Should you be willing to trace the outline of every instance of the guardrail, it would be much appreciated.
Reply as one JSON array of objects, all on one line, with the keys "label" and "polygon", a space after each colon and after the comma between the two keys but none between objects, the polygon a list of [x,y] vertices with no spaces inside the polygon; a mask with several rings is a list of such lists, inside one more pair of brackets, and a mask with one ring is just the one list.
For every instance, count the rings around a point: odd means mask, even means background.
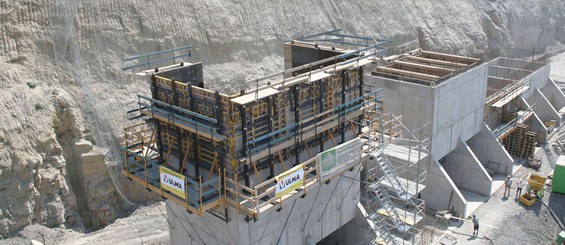
[{"label": "guardrail", "polygon": [[278,181],[278,177],[274,177],[259,184],[252,187],[248,187],[239,183],[237,174],[234,174],[233,178],[228,177],[228,174],[224,175],[226,203],[236,208],[238,212],[243,213],[256,218],[262,213],[267,211],[276,206],[281,208],[284,202],[293,196],[299,194],[304,195],[320,181],[320,177],[318,169],[318,156],[296,166],[292,169],[278,176],[284,175],[295,169],[299,168],[304,172],[304,177],[301,185],[285,194],[278,196],[276,192]]},{"label": "guardrail", "polygon": [[[221,173],[218,167],[217,176],[211,176],[208,180],[203,180],[201,176],[194,178],[177,172],[164,166],[159,159],[158,153],[154,150],[152,145],[156,143],[156,139],[153,127],[147,123],[142,123],[124,129],[124,141],[122,147],[124,155],[124,163],[123,174],[132,180],[157,193],[162,197],[173,201],[183,207],[188,211],[201,215],[207,210],[220,204],[222,197],[222,192]],[[184,193],[174,193],[165,189],[162,183],[162,167],[182,181],[185,188]]]}]

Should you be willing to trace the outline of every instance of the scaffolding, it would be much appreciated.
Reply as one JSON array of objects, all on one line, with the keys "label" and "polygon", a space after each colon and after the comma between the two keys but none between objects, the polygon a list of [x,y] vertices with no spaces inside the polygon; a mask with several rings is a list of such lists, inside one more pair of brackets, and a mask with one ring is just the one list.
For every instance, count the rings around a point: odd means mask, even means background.
[{"label": "scaffolding", "polygon": [[[286,202],[320,187],[320,183],[330,180],[351,168],[361,164],[361,160],[336,167],[329,175],[320,166],[320,154],[327,150],[349,145],[356,146],[365,144],[357,141],[363,132],[362,120],[373,111],[378,111],[382,104],[382,90],[365,91],[363,78],[364,66],[373,62],[378,54],[385,49],[379,40],[358,50],[339,49],[337,56],[294,67],[282,73],[283,78],[259,86],[259,80],[274,80],[274,76],[253,80],[258,84],[255,88],[230,95],[206,89],[203,81],[201,64],[184,62],[141,72],[149,77],[151,88],[151,96],[137,95],[137,108],[128,112],[133,120],[142,122],[124,129],[123,153],[124,163],[123,174],[128,178],[172,201],[191,213],[202,215],[207,212],[229,222],[228,207],[232,207],[239,213],[246,215],[248,220],[258,219],[261,213],[282,208]],[[299,186],[279,193],[278,181],[291,173],[299,173],[303,176]],[[302,48],[307,46],[315,50],[323,48],[320,44],[301,41]],[[290,41],[285,45],[292,46],[299,42]],[[326,66],[318,66],[318,62],[325,62]]]},{"label": "scaffolding", "polygon": [[[422,232],[423,227],[419,222],[424,218],[425,202],[419,198],[419,193],[425,188],[424,183],[426,176],[426,167],[424,163],[429,151],[429,138],[423,136],[423,126],[415,131],[408,130],[402,123],[399,117],[389,113],[385,114],[381,111],[367,117],[368,130],[364,136],[367,141],[367,146],[363,151],[368,155],[367,172],[364,187],[364,203],[368,214],[367,219],[371,228],[370,233],[376,238],[370,243],[375,244],[427,244],[419,237]],[[394,158],[394,162],[390,158]]]}]

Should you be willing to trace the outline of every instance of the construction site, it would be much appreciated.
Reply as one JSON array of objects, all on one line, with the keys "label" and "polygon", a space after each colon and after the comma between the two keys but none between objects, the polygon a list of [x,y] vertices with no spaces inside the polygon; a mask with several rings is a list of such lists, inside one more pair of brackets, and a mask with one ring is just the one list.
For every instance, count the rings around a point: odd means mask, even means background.
[{"label": "construction site", "polygon": [[106,244],[333,245],[565,244],[565,2],[548,0],[480,1],[250,1],[35,0],[0,0],[0,175],[0,245],[38,244]]},{"label": "construction site", "polygon": [[[423,50],[412,43],[396,46],[383,39],[345,34],[335,30],[284,42],[284,71],[249,81],[251,88],[231,94],[207,89],[201,63],[182,62],[141,71],[138,75],[149,81],[151,95],[137,95],[137,107],[127,112],[135,125],[124,128],[123,145],[123,175],[166,200],[168,221],[172,227],[193,227],[189,229],[169,229],[169,243],[177,244],[317,244],[353,223],[358,227],[350,229],[340,243],[351,244],[456,244],[457,238],[423,221],[430,217],[464,220],[485,202],[522,166],[534,160],[536,145],[545,143],[560,125],[565,109],[565,96],[549,76],[549,65],[540,62],[501,57],[491,60],[460,56]],[[155,52],[126,59],[140,62],[129,67],[147,66]],[[189,46],[166,51],[190,53]]]}]

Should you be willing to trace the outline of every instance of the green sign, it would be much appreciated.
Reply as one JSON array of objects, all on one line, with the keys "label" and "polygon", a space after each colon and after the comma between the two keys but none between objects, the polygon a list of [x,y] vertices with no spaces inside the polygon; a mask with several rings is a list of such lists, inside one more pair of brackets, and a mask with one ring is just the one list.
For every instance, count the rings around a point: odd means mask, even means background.
[{"label": "green sign", "polygon": [[329,171],[337,165],[336,150],[337,149],[333,148],[332,149],[322,152],[319,157],[319,161],[322,172],[326,172]]}]

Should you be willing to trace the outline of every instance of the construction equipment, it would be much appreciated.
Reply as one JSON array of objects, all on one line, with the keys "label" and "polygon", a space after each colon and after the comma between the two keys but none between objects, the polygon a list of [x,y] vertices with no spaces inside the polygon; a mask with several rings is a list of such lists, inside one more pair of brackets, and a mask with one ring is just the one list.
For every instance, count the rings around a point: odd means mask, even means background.
[{"label": "construction equipment", "polygon": [[524,194],[520,196],[519,201],[528,207],[536,203],[536,196],[542,199],[545,193],[545,182],[547,178],[539,175],[535,174],[532,173],[528,178],[528,182],[527,193]]},{"label": "construction equipment", "polygon": [[527,167],[529,167],[533,169],[537,169],[536,170],[540,168],[541,166],[541,161],[540,159],[530,158],[529,158],[527,162]]},{"label": "construction equipment", "polygon": [[565,230],[562,231],[558,234],[557,235],[555,240],[555,244],[560,245],[565,244]]},{"label": "construction equipment", "polygon": [[552,187],[552,191],[558,193],[565,194],[565,156],[560,156],[557,160],[554,169]]}]

